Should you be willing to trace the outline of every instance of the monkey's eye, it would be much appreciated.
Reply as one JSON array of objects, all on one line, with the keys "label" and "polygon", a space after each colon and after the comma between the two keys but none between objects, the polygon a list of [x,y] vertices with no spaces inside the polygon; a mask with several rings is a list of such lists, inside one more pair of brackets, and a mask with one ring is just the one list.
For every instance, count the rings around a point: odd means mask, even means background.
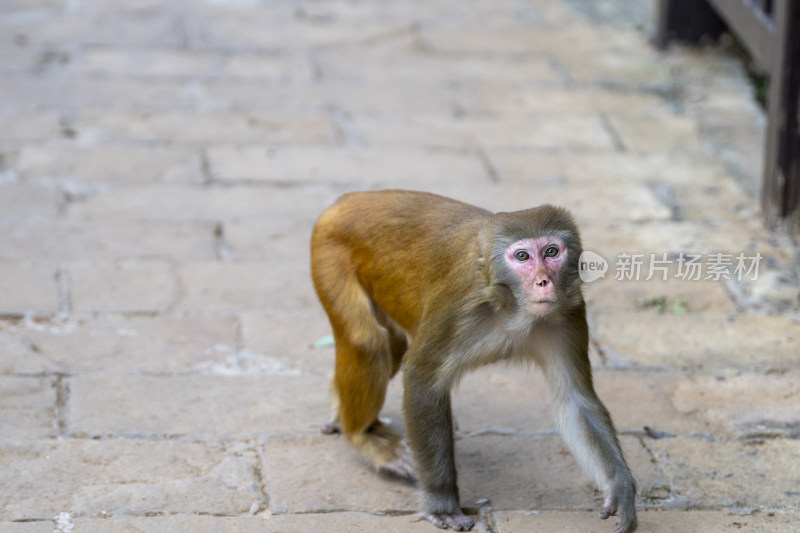
[{"label": "monkey's eye", "polygon": [[546,257],[553,257],[557,256],[559,252],[558,248],[554,246],[550,246],[545,250],[544,255]]},{"label": "monkey's eye", "polygon": [[515,258],[519,261],[526,261],[530,258],[529,253],[523,250],[518,250],[520,251],[515,252]]}]

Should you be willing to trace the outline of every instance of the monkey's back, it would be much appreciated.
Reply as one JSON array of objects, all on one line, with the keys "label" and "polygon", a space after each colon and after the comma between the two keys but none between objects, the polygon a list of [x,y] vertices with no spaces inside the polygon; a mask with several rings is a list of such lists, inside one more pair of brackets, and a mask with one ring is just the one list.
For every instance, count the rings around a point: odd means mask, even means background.
[{"label": "monkey's back", "polygon": [[371,299],[398,324],[411,333],[415,331],[424,312],[426,300],[438,296],[430,290],[423,292],[422,287],[446,286],[450,288],[474,287],[479,268],[477,262],[484,252],[479,237],[485,221],[494,215],[489,211],[438,195],[413,191],[388,190],[345,194],[319,217],[312,236],[312,276],[323,304],[330,297],[320,281],[334,273],[329,270],[337,270],[340,277],[353,274]]}]

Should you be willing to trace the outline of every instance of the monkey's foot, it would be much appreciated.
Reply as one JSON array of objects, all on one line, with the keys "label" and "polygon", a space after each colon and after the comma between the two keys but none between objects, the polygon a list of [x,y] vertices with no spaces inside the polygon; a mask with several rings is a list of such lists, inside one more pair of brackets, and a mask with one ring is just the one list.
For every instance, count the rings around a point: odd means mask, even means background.
[{"label": "monkey's foot", "polygon": [[429,514],[422,517],[431,522],[435,526],[441,529],[452,529],[456,531],[469,531],[474,525],[474,521],[466,515],[460,514]]},{"label": "monkey's foot", "polygon": [[327,423],[322,426],[321,431],[324,434],[336,434],[341,433],[341,428],[337,418]]},{"label": "monkey's foot", "polygon": [[629,513],[622,509],[618,514],[618,505],[616,500],[610,500],[605,505],[603,511],[600,516],[601,519],[605,520],[612,516],[618,516],[614,533],[633,533],[637,528],[637,521],[635,511]]},{"label": "monkey's foot", "polygon": [[380,472],[389,476],[400,478],[412,482],[419,481],[413,459],[410,454],[409,450],[403,446],[404,449],[396,459],[379,467]]}]

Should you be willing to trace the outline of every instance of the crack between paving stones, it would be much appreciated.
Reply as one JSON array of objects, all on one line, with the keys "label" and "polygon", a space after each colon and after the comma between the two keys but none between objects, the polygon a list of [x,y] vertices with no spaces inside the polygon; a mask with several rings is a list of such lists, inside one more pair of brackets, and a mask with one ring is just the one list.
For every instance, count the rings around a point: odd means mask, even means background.
[{"label": "crack between paving stones", "polygon": [[254,447],[256,454],[256,465],[254,465],[254,473],[256,477],[259,489],[259,493],[261,498],[261,508],[250,514],[256,515],[262,512],[266,512],[270,510],[270,498],[267,489],[266,479],[264,475],[263,468],[265,461],[262,447],[259,445]]},{"label": "crack between paving stones", "polygon": [[57,374],[53,384],[56,392],[55,415],[54,423],[56,432],[56,437],[61,438],[68,437],[68,402],[71,391],[67,380],[67,376],[63,374]]},{"label": "crack between paving stones", "polygon": [[621,153],[627,152],[627,149],[621,136],[609,118],[605,113],[600,113],[599,116],[602,127],[610,138],[615,151]]},{"label": "crack between paving stones", "polygon": [[474,151],[475,156],[478,158],[484,169],[491,183],[500,183],[502,180],[499,173],[484,149],[480,148],[476,148]]}]

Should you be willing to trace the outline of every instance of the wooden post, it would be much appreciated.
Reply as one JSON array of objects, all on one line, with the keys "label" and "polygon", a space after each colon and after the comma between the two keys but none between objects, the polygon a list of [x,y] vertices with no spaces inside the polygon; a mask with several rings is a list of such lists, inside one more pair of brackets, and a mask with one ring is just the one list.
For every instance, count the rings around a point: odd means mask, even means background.
[{"label": "wooden post", "polygon": [[774,0],[775,41],[772,58],[772,64],[768,65],[770,84],[768,99],[768,113],[767,136],[762,194],[762,206],[767,223],[772,228],[779,226],[784,218],[789,217],[788,224],[800,229],[800,128],[798,123],[800,108],[800,8],[795,0]]},{"label": "wooden post", "polygon": [[660,49],[664,49],[670,40],[676,40],[691,43],[699,43],[705,38],[714,40],[719,37],[726,29],[725,24],[709,4],[707,0],[659,0],[658,8],[656,34],[654,41],[656,46]]}]

